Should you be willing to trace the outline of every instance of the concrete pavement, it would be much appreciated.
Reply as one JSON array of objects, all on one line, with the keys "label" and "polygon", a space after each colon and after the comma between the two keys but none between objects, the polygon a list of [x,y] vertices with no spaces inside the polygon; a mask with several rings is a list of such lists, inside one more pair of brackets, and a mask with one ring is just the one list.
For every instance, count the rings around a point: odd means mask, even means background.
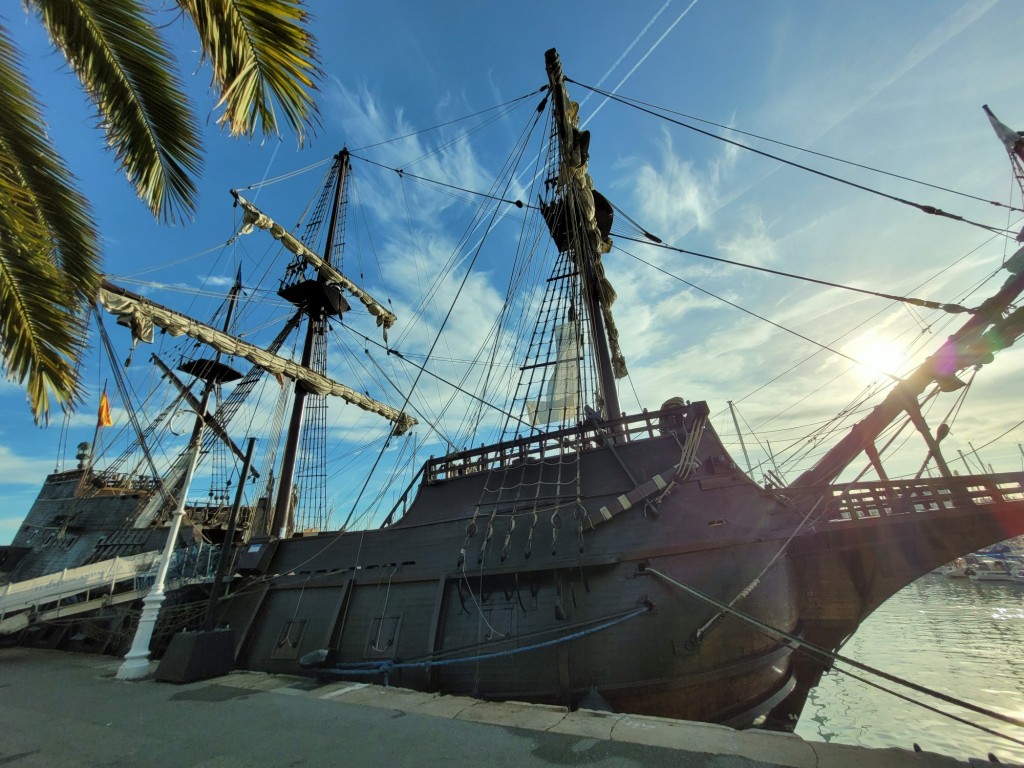
[{"label": "concrete pavement", "polygon": [[155,768],[249,768],[285,766],[443,766],[448,767],[585,765],[598,767],[708,768],[942,768],[989,765],[987,760],[958,761],[944,756],[900,750],[877,750],[805,741],[795,736],[756,731],[736,731],[722,726],[513,703],[496,703],[353,683],[318,684],[310,679],[237,672],[216,679],[183,685],[118,681],[113,677],[121,660],[106,657],[8,647],[0,650],[0,766],[19,768],[58,768],[86,766],[151,766]]}]

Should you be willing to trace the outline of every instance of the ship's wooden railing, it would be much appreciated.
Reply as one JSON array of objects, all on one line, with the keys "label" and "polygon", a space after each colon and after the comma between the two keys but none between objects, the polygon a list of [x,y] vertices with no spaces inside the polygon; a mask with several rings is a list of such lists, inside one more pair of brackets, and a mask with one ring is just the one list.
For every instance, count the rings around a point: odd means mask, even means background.
[{"label": "ship's wooden railing", "polygon": [[[831,490],[832,499],[827,500],[823,519],[830,524],[847,524],[857,521],[904,515],[937,512],[967,506],[983,506],[1006,503],[1024,504],[1024,472],[901,481],[882,481],[833,486]],[[803,494],[811,489],[798,489]]]},{"label": "ship's wooden railing", "polygon": [[129,473],[100,471],[93,473],[89,479],[90,484],[96,491],[113,490],[126,492],[155,491],[159,484],[158,477],[137,475]]},{"label": "ship's wooden railing", "polygon": [[618,445],[648,439],[679,429],[685,434],[691,429],[695,418],[708,412],[706,402],[695,402],[687,405],[650,412],[645,410],[641,413],[601,422],[588,421],[569,428],[515,439],[492,445],[462,451],[438,458],[431,457],[425,464],[423,482],[431,483],[478,472],[498,470],[525,462],[542,460],[548,457],[588,451],[602,446],[610,438]]}]

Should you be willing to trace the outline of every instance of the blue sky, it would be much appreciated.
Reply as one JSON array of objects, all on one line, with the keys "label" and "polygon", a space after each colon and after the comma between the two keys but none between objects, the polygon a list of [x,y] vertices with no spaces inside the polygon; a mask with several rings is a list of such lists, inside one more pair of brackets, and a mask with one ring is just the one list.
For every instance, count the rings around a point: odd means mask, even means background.
[{"label": "blue sky", "polygon": [[[550,3],[380,2],[346,7],[326,0],[309,3],[326,73],[319,95],[323,126],[301,151],[292,140],[232,141],[216,129],[208,73],[197,61],[192,40],[175,22],[168,28],[205,128],[207,153],[197,220],[181,226],[157,225],[118,174],[81,92],[30,16],[9,8],[5,16],[45,108],[54,144],[67,159],[91,202],[103,237],[105,270],[168,304],[184,307],[181,286],[202,287],[212,266],[222,282],[249,255],[218,251],[236,225],[227,190],[318,163],[344,146],[360,147],[524,96],[544,85],[543,51],[557,46],[569,78],[670,109],[984,198],[1007,202],[1012,190],[1007,161],[980,108],[986,102],[1010,126],[1024,127],[1019,41],[1024,38],[1024,15],[1012,0],[912,3],[720,2]],[[782,166],[601,100],[577,87],[572,90],[593,133],[591,171],[600,190],[651,232],[682,248],[891,293],[953,302],[996,270],[1013,243]],[[800,435],[849,405],[877,375],[784,332],[706,296],[616,250],[605,261],[620,298],[615,308],[632,374],[620,393],[625,409],[656,408],[671,395],[708,400],[725,440],[735,440],[725,401],[735,400],[756,462],[768,449],[797,448]],[[950,320],[885,302],[620,243],[624,249],[799,333],[898,374],[909,370],[906,353],[919,360],[952,330]],[[1023,352],[1010,349],[979,375],[949,437],[948,459],[973,448],[997,470],[1020,470],[1024,431],[1018,394]],[[0,544],[10,540],[46,476],[59,462],[62,418],[43,430],[33,425],[20,388],[3,381],[0,432]],[[404,262],[398,236],[380,241],[396,261],[377,282],[418,321],[400,338],[411,347],[428,340],[437,319],[417,310],[416,290],[451,251],[439,208],[433,221],[414,222],[430,238],[415,262]],[[520,121],[509,117],[469,146],[435,155],[417,171],[483,192],[499,159],[496,139],[512,139]],[[1000,227],[1017,220],[992,206],[802,155],[798,161],[888,192]],[[452,360],[469,355],[503,295],[500,258],[489,256],[453,322]],[[111,365],[91,354],[84,375],[92,398],[72,420],[67,446],[92,438],[96,399]],[[424,135],[372,156],[399,165],[417,158],[435,140]],[[283,222],[296,218],[298,191],[265,192],[269,211]],[[972,305],[996,289],[1000,276],[963,301]],[[389,215],[367,186],[367,200],[382,220]],[[344,421],[348,440],[370,428]],[[395,226],[410,212],[391,199]],[[790,156],[794,151],[759,143],[768,152]],[[303,204],[320,177],[308,177]],[[938,404],[932,418],[939,421],[950,405]],[[431,436],[424,430],[417,439],[430,451]],[[157,284],[180,287],[164,296]]]}]

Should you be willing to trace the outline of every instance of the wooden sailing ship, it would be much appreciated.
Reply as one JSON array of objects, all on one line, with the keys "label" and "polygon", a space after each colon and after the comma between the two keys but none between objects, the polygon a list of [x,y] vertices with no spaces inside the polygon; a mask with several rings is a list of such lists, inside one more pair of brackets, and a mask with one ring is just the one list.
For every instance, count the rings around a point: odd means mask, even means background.
[{"label": "wooden sailing ship", "polygon": [[[1024,332],[1021,310],[1013,307],[1024,286],[1021,258],[1008,262],[1009,280],[947,342],[809,470],[791,484],[759,484],[739,468],[710,423],[707,403],[671,398],[657,410],[623,415],[615,386],[627,366],[611,310],[614,294],[600,261],[610,247],[615,208],[594,187],[587,168],[590,136],[578,126],[578,106],[569,99],[557,52],[547,54],[551,146],[536,215],[558,251],[516,396],[519,412],[505,411],[505,439],[428,459],[378,529],[304,532],[296,514],[302,495],[294,482],[311,398],[334,395],[392,421],[395,436],[413,427],[409,400],[394,409],[325,376],[327,330],[351,309],[342,293],[356,297],[386,334],[396,317],[332,264],[343,229],[350,154],[337,154],[316,217],[328,221],[326,244],[320,254],[236,193],[245,228],[268,230],[294,257],[279,291],[306,329],[300,361],[259,347],[108,284],[100,301],[141,339],[152,338],[152,325],[199,339],[232,359],[296,382],[282,458],[262,470],[271,481],[259,503],[243,511],[246,521],[229,594],[217,604],[218,623],[235,631],[238,668],[379,682],[447,693],[576,705],[601,701],[614,710],[745,726],[759,721],[790,728],[834,653],[878,605],[912,580],[968,551],[1024,532],[1024,473],[955,476],[942,458],[940,431],[933,432],[919,409],[920,397],[934,388],[955,388],[957,372],[979,366]],[[891,424],[903,417],[922,435],[939,477],[887,478],[876,441]],[[230,418],[200,404],[211,441],[229,442]],[[844,469],[864,455],[879,476],[876,481],[837,482]],[[191,370],[212,387],[228,380],[219,358]]]},{"label": "wooden sailing ship", "polygon": [[[579,131],[556,53],[547,54],[558,157],[542,213],[563,260],[552,278],[578,282],[558,330],[582,318],[596,363],[599,406],[571,426],[448,455],[425,463],[410,505],[378,529],[253,544],[241,565],[252,577],[229,601],[222,620],[240,631],[237,663],[244,668],[293,673],[312,668],[332,675],[491,698],[577,703],[594,691],[615,710],[743,725],[769,715],[776,724],[792,724],[828,660],[800,653],[800,642],[836,650],[868,614],[901,587],[965,550],[1024,531],[1024,474],[955,477],[945,468],[940,479],[830,484],[851,461],[865,451],[880,468],[873,442],[888,424],[905,412],[922,431],[936,460],[942,454],[916,407],[918,396],[939,377],[978,364],[992,350],[978,341],[998,327],[1003,339],[1019,333],[1020,313],[1004,314],[1024,285],[1019,273],[927,363],[905,381],[841,443],[788,488],[762,488],[741,472],[709,424],[706,403],[670,400],[659,411],[620,417],[614,379],[625,367],[610,311],[612,293],[599,264],[607,248],[613,213],[586,173],[589,137]],[[532,407],[577,411],[578,382],[571,372],[578,347],[557,335],[548,394]]]}]

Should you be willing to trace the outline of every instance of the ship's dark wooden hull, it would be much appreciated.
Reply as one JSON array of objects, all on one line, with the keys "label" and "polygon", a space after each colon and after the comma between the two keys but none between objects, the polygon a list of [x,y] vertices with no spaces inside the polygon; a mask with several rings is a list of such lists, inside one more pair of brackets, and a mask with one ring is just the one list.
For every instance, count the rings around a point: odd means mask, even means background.
[{"label": "ship's dark wooden hull", "polygon": [[[19,582],[95,562],[164,549],[168,531],[166,513],[148,524],[139,526],[139,515],[156,492],[156,481],[149,478],[133,479],[124,474],[111,477],[87,468],[52,473],[46,479],[33,505],[9,547],[0,547],[0,581]],[[223,541],[229,507],[189,505],[186,510],[187,526],[200,529],[201,535],[196,537],[218,545]],[[243,529],[235,538],[240,538],[246,533]],[[194,539],[191,533],[181,538]]]},{"label": "ship's dark wooden hull", "polygon": [[[386,674],[390,684],[486,697],[576,704],[594,688],[613,708],[683,718],[749,721],[792,687],[788,648],[768,636],[740,630],[731,617],[697,644],[694,633],[716,613],[715,608],[643,574],[644,565],[655,566],[719,599],[730,600],[754,580],[798,522],[797,514],[737,471],[711,429],[702,432],[697,470],[658,505],[638,503],[605,519],[598,512],[646,481],[668,472],[678,462],[686,434],[659,433],[656,415],[642,437],[616,443],[614,450],[591,442],[580,455],[580,505],[557,476],[566,466],[528,456],[499,470],[461,472],[449,468],[449,477],[424,485],[403,520],[385,529],[278,541],[266,574],[234,596],[224,617],[242,636],[238,665],[271,672],[302,673],[299,660],[312,650],[333,649],[338,667],[354,678],[381,681],[384,673],[351,668],[377,661],[396,665]],[[789,632],[797,629],[794,578],[783,561],[767,573],[743,603],[744,610]],[[551,503],[534,504],[537,488],[560,489],[556,524]],[[495,477],[509,495],[492,520]],[[474,536],[466,535],[479,504]],[[491,653],[497,657],[455,663]],[[581,533],[576,523],[587,513]]]},{"label": "ship's dark wooden hull", "polygon": [[[689,642],[696,629],[714,613],[705,606],[639,574],[637,561],[612,562],[584,557],[573,563],[483,575],[451,569],[432,578],[393,575],[385,568],[306,579],[304,574],[278,578],[247,596],[244,610],[238,597],[230,615],[254,615],[237,663],[243,667],[281,673],[303,673],[297,662],[306,653],[324,648],[336,648],[339,668],[376,660],[400,663],[499,654],[581,633],[651,604],[652,609],[609,628],[558,645],[449,666],[401,668],[386,674],[389,684],[492,698],[575,704],[594,687],[615,709],[689,719],[742,717],[762,702],[766,691],[790,690],[789,649],[752,632],[736,632],[729,619],[698,648]],[[793,582],[783,568],[747,607],[766,621],[793,629],[794,616],[785,597]],[[726,568],[709,552],[702,557],[661,556],[652,561],[686,580],[716,589],[700,572],[732,571],[726,585],[755,574],[743,568]],[[382,683],[385,672],[365,676],[358,669],[345,676]],[[765,561],[755,546],[745,552],[751,562]]]},{"label": "ship's dark wooden hull", "polygon": [[[853,484],[831,491],[834,498],[821,521],[805,534],[795,539],[788,553],[796,576],[804,640],[823,648],[838,651],[860,625],[884,601],[911,582],[962,555],[1024,533],[1024,472],[979,476],[964,476],[941,480]],[[770,714],[774,725],[787,729],[795,726],[809,691],[817,684],[828,665],[811,654],[797,653],[793,660],[798,684],[792,695]]]},{"label": "ship's dark wooden hull", "polygon": [[157,528],[134,529],[132,525],[140,507],[151,494],[153,489],[102,487],[93,486],[94,475],[88,470],[79,469],[51,474],[47,478],[29,513],[16,534],[9,549],[20,550],[18,560],[0,564],[0,576],[10,581],[22,581],[81,565],[90,561],[154,550],[162,547],[166,539],[166,530]]},{"label": "ship's dark wooden hull", "polygon": [[[446,476],[423,483],[405,518],[387,528],[284,540],[253,547],[250,563],[264,556],[264,571],[232,595],[221,618],[239,633],[238,667],[281,673],[327,675],[454,694],[577,705],[595,691],[615,710],[744,726],[774,709],[774,723],[790,726],[822,667],[807,664],[790,643],[760,631],[739,617],[727,615],[698,640],[696,633],[720,611],[708,601],[650,576],[648,569],[660,571],[712,598],[735,603],[737,609],[767,625],[834,649],[874,608],[906,583],[970,548],[1024,532],[1024,501],[1011,496],[993,506],[958,498],[937,511],[927,499],[897,515],[850,514],[832,489],[825,489],[813,523],[800,525],[810,507],[798,500],[759,488],[737,470],[711,428],[703,431],[693,473],[656,506],[621,497],[678,464],[685,433],[694,429],[694,404],[682,437],[648,426],[646,434],[618,440],[612,449],[592,439],[579,455],[583,533],[576,531],[576,498],[559,493],[560,528],[551,522],[550,504],[534,523],[530,489],[549,483],[557,470],[525,451],[520,463],[494,460],[483,471],[456,470],[471,461],[446,465]],[[321,650],[331,653],[326,666],[313,670],[299,664],[304,655]],[[509,495],[494,515],[494,477]]]},{"label": "ship's dark wooden hull", "polygon": [[[223,606],[221,621],[237,629],[239,667],[291,674],[327,675],[455,694],[576,705],[602,700],[615,710],[745,726],[763,714],[774,727],[791,728],[827,665],[732,614],[713,622],[720,610],[700,595],[726,602],[750,617],[821,647],[835,651],[879,604],[912,580],[961,554],[1024,532],[1024,474],[766,491],[738,471],[712,429],[697,427],[707,408],[700,404],[625,420],[614,427],[593,427],[473,451],[428,464],[415,500],[403,518],[384,528],[253,544],[240,562],[249,573]],[[39,516],[58,514],[77,497],[70,477],[54,476],[37,503]],[[330,663],[317,669],[299,665],[303,655],[329,650]],[[650,574],[664,573],[698,593],[684,591]],[[75,500],[79,519],[95,523],[99,518]],[[98,497],[88,502],[106,512],[111,502]],[[688,444],[696,448],[693,459],[682,460]],[[674,478],[681,482],[660,498]]]}]

